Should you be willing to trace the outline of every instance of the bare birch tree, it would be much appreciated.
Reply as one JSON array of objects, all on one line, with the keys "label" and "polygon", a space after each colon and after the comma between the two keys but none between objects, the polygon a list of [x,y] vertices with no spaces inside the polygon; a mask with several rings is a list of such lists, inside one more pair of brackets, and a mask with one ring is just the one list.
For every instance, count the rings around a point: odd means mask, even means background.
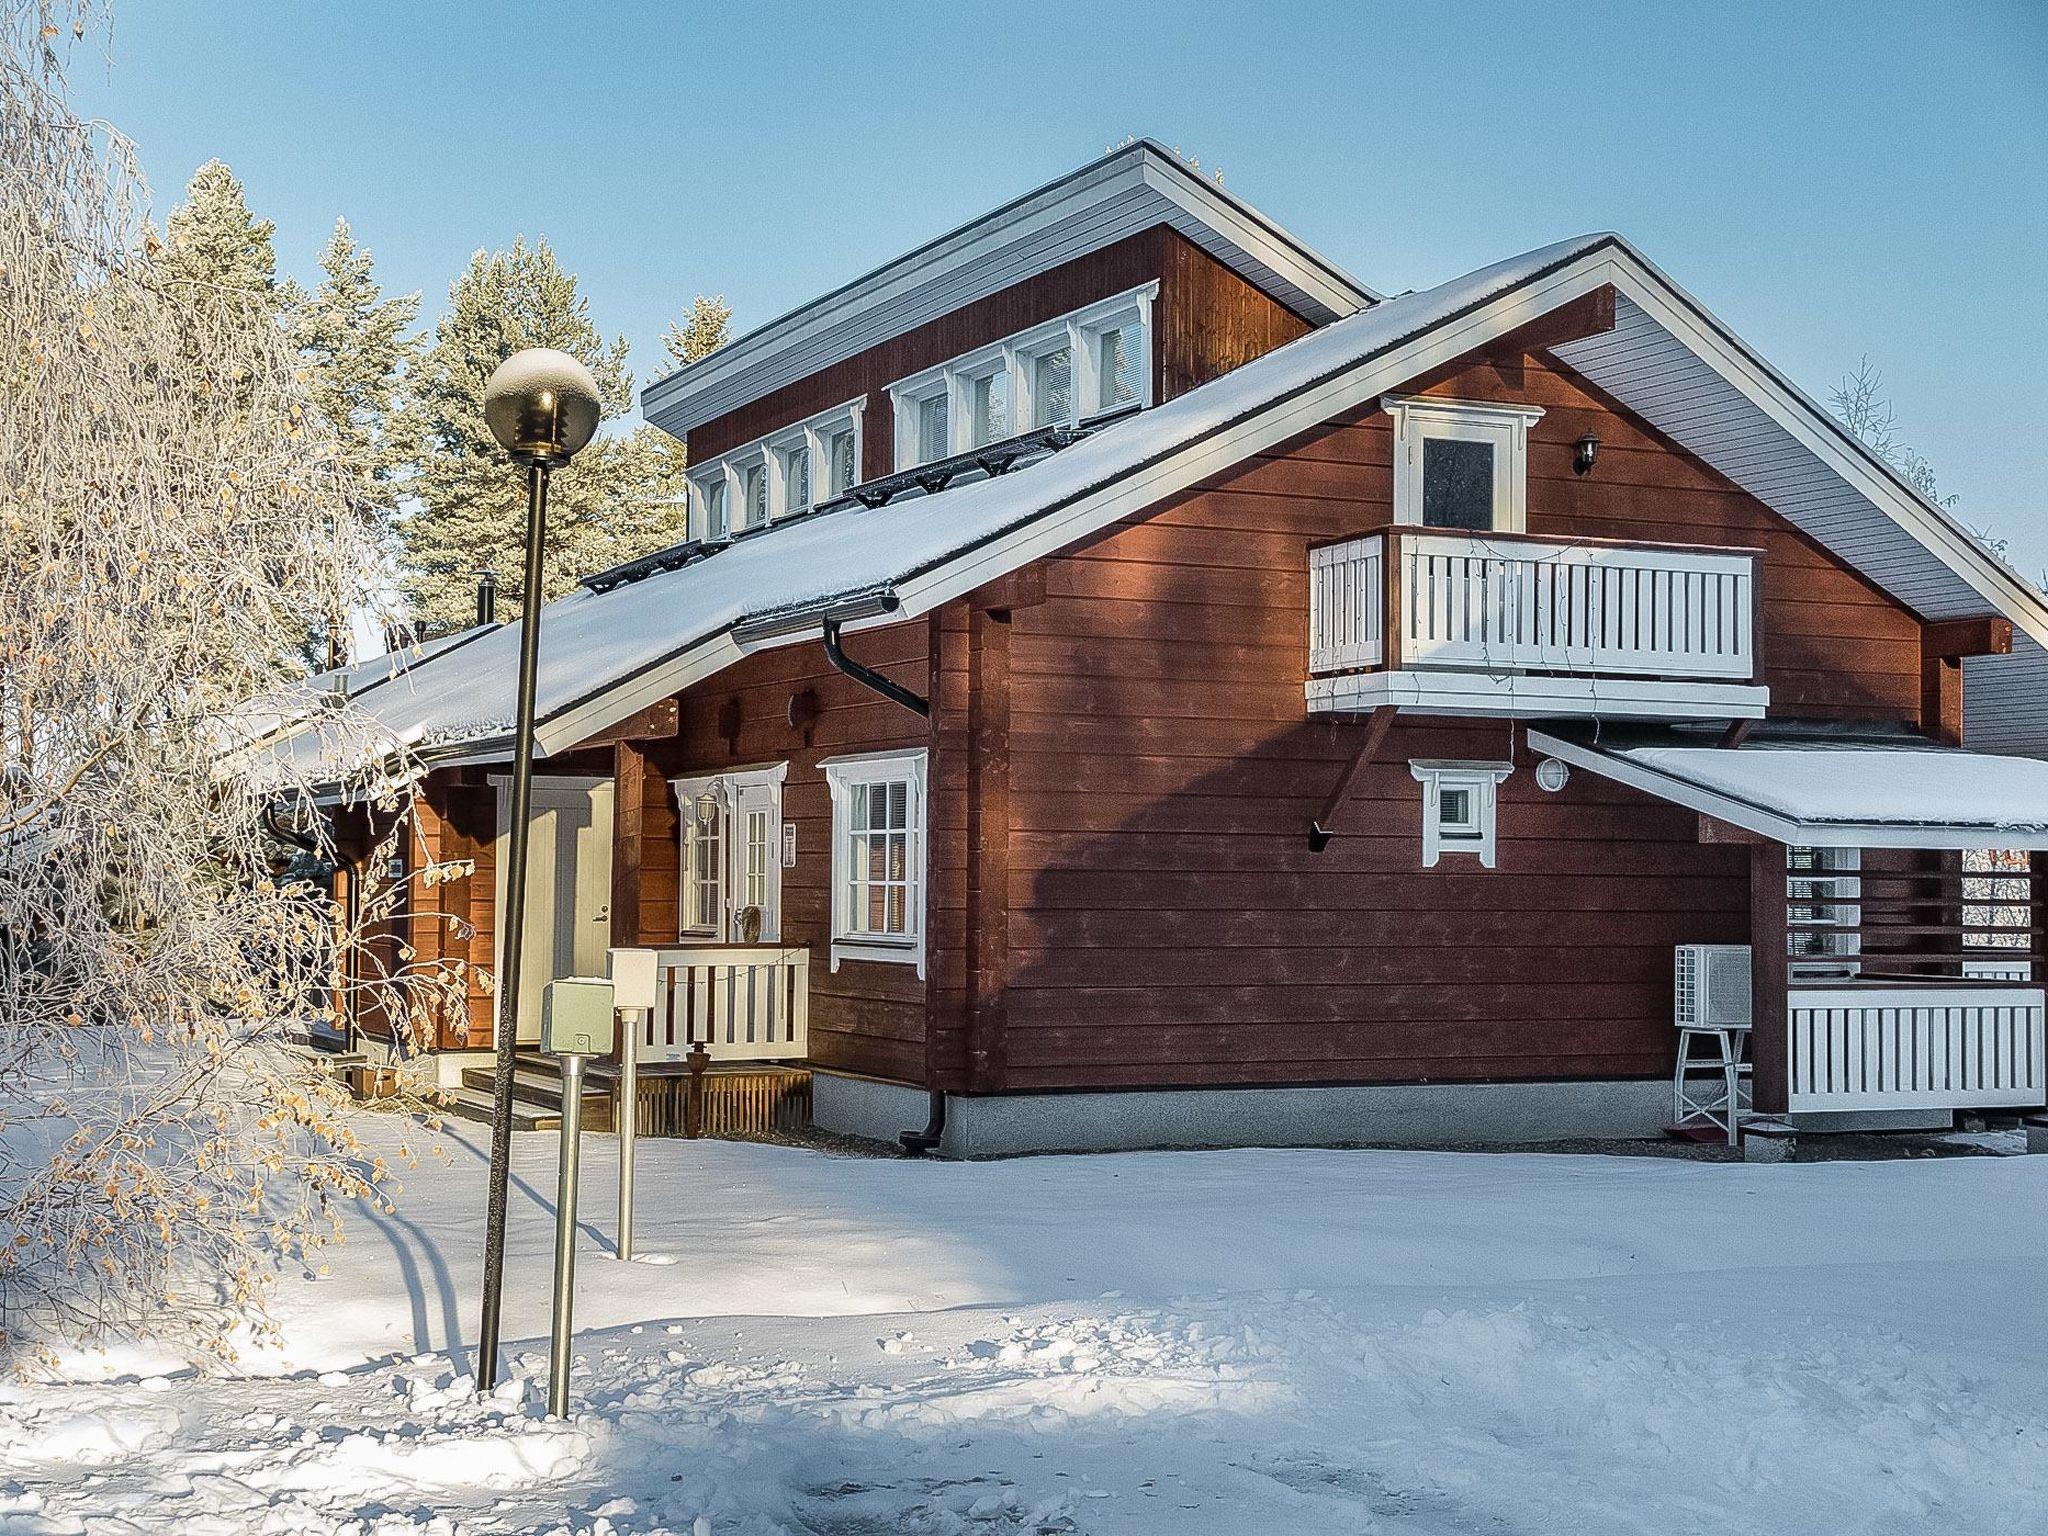
[{"label": "bare birch tree", "polygon": [[[225,1355],[261,1310],[277,1262],[333,1240],[342,1206],[377,1193],[385,1169],[359,1142],[342,1088],[303,1071],[285,1038],[338,1000],[335,981],[361,940],[317,884],[281,874],[294,852],[315,866],[334,855],[316,821],[280,833],[277,806],[303,802],[302,772],[277,755],[222,752],[307,707],[300,646],[371,599],[377,552],[361,486],[319,415],[272,304],[226,288],[206,289],[159,266],[142,182],[127,144],[67,107],[64,58],[105,20],[94,0],[0,0],[0,760],[0,1347],[16,1365],[49,1359],[51,1344],[137,1331]],[[373,982],[393,991],[392,1018],[413,1017],[441,978],[427,974]],[[405,835],[405,779],[398,774],[376,789],[382,823]],[[375,922],[390,896],[372,891],[362,920]]]}]

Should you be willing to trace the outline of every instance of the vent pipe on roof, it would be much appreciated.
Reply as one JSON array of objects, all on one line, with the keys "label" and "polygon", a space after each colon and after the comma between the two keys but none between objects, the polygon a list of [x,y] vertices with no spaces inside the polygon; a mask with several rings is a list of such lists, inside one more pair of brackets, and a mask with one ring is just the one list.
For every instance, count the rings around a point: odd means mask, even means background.
[{"label": "vent pipe on roof", "polygon": [[476,623],[480,626],[496,623],[497,584],[494,571],[486,569],[480,573],[476,590]]}]

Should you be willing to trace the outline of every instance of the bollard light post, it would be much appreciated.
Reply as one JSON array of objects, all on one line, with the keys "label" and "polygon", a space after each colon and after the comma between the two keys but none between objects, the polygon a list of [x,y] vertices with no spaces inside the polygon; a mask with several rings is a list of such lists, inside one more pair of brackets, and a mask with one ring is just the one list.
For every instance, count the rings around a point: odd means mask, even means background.
[{"label": "bollard light post", "polygon": [[548,982],[543,1001],[542,1049],[559,1060],[562,1077],[562,1103],[550,1344],[549,1415],[558,1419],[567,1417],[573,1333],[574,1266],[580,1157],[580,1124],[584,1066],[591,1056],[611,1053],[616,1019],[613,986],[607,979],[568,978]]},{"label": "bollard light post", "polygon": [[633,1257],[634,1158],[637,1129],[637,1046],[641,1030],[656,1004],[656,951],[643,948],[614,948],[608,951],[608,969],[615,991],[615,1005],[625,1021],[620,1037],[620,1081],[616,1132],[618,1140],[618,1188],[617,1257],[626,1262]]},{"label": "bollard light post", "polygon": [[494,1084],[481,1311],[476,1378],[479,1391],[489,1391],[497,1379],[527,869],[548,476],[590,442],[602,411],[595,382],[581,363],[560,351],[537,347],[516,353],[498,366],[487,383],[484,404],[486,422],[497,441],[526,472],[528,499],[511,814],[503,911],[498,916],[503,939],[494,1016]]}]

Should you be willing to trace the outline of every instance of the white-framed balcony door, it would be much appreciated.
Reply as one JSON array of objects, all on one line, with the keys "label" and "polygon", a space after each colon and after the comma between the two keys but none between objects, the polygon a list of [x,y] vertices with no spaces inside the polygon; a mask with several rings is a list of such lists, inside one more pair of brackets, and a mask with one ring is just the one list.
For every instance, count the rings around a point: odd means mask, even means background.
[{"label": "white-framed balcony door", "polygon": [[[779,943],[783,860],[782,786],[788,764],[781,763],[673,779],[682,830],[679,942],[683,945]],[[752,931],[751,913],[758,912],[758,934]]]},{"label": "white-framed balcony door", "polygon": [[[532,785],[522,972],[517,1016],[518,1042],[538,1043],[543,989],[548,981],[567,976],[604,976],[610,933],[614,790],[612,779],[536,775]],[[495,913],[506,913],[512,790],[508,776],[493,776],[498,803],[495,846]],[[503,975],[504,922],[494,924],[494,977]]]}]

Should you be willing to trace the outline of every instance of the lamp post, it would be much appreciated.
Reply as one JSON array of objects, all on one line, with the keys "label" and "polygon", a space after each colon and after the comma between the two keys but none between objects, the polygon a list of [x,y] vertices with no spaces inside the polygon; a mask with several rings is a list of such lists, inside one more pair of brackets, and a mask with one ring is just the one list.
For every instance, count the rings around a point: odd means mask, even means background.
[{"label": "lamp post", "polygon": [[497,367],[486,386],[483,409],[488,427],[509,456],[526,470],[528,501],[512,802],[500,971],[496,993],[494,1090],[481,1316],[476,1377],[480,1391],[496,1385],[524,919],[547,490],[551,471],[564,465],[592,439],[602,413],[596,384],[581,362],[559,351],[536,347],[515,353]]}]

